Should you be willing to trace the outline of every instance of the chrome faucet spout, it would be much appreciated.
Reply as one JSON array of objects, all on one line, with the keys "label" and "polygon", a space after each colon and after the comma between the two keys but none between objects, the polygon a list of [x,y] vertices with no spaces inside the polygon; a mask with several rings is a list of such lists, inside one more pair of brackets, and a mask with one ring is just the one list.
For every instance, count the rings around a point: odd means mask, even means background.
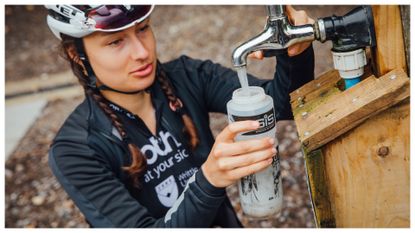
[{"label": "chrome faucet spout", "polygon": [[268,16],[265,28],[261,33],[237,47],[232,54],[232,61],[234,66],[237,67],[246,66],[246,59],[248,54],[254,51],[261,50],[283,50],[294,44],[307,41],[313,41],[315,38],[314,26],[310,24],[299,26],[294,26],[290,24],[286,15],[284,6],[280,5],[273,5],[269,6],[266,6]]},{"label": "chrome faucet spout", "polygon": [[242,66],[246,66],[246,59],[248,54],[254,51],[264,49],[269,49],[274,47],[276,46],[269,43],[273,40],[271,40],[275,33],[274,30],[276,29],[272,27],[267,27],[263,32],[251,39],[242,44],[235,49],[232,54],[232,61],[234,66],[238,67]]}]

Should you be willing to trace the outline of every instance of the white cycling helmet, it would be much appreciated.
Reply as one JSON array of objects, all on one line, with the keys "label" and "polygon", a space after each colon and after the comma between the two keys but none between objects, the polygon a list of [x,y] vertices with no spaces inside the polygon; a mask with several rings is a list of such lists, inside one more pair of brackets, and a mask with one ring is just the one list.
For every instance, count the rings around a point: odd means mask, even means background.
[{"label": "white cycling helmet", "polygon": [[45,5],[48,10],[47,22],[49,27],[57,38],[61,39],[61,34],[65,34],[77,38],[81,38],[90,34],[96,31],[101,31],[108,32],[119,31],[127,28],[146,19],[150,15],[154,8],[154,5],[100,5],[96,6],[88,5],[81,6],[67,5]]}]

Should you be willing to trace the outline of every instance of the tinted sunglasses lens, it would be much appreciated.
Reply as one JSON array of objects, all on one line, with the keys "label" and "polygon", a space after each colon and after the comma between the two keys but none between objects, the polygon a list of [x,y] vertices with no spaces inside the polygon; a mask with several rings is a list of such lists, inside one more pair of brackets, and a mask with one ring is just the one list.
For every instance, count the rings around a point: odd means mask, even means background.
[{"label": "tinted sunglasses lens", "polygon": [[126,9],[125,7],[121,6],[112,6],[106,5],[108,6],[101,6],[93,10],[88,13],[88,18],[93,19],[96,23],[95,28],[100,29],[116,29],[124,26],[143,18],[151,9],[151,5],[139,5],[134,6],[130,9]]}]

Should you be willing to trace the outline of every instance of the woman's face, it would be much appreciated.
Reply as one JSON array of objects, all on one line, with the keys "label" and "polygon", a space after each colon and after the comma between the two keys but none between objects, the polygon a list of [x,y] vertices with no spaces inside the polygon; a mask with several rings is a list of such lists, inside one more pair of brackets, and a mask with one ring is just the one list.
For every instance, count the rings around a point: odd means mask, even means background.
[{"label": "woman's face", "polygon": [[149,24],[149,19],[146,20],[122,31],[112,33],[104,32],[96,32],[84,38],[84,45],[88,58],[97,78],[98,85],[103,84],[114,89],[128,92],[140,90],[144,90],[152,84],[155,78],[156,62],[156,48],[154,35]]}]

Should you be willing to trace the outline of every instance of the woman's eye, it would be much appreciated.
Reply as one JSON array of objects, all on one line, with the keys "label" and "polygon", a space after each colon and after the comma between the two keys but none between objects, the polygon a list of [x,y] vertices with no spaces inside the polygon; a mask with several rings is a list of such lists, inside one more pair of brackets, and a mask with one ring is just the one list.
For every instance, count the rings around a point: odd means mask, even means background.
[{"label": "woman's eye", "polygon": [[146,25],[138,30],[141,31],[139,32],[143,32],[146,31],[149,27],[148,23],[147,25]]},{"label": "woman's eye", "polygon": [[118,40],[114,40],[108,43],[109,46],[118,46],[122,41],[122,39],[116,39]]}]

